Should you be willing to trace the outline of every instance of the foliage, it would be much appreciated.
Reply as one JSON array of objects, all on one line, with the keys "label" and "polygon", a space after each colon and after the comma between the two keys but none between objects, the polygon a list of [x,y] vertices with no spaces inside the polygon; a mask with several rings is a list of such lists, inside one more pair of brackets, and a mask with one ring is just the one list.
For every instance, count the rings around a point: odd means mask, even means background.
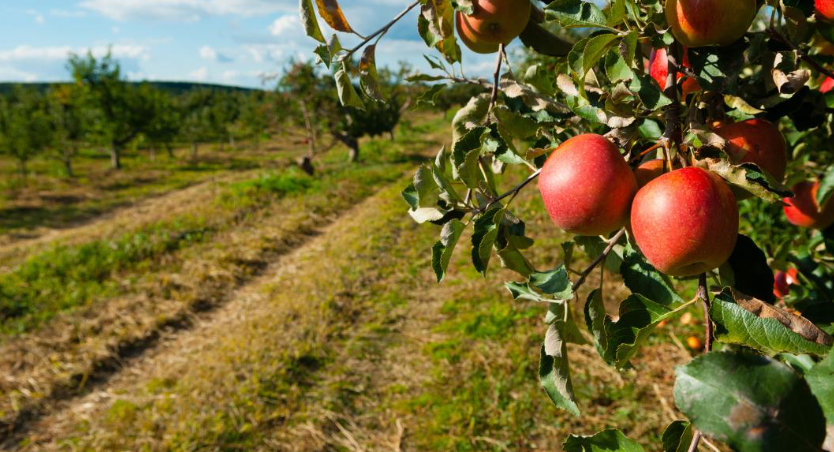
[{"label": "foliage", "polygon": [[[596,265],[619,275],[631,295],[622,301],[616,318],[605,312],[601,283],[584,300],[585,327],[603,359],[616,368],[627,367],[656,327],[700,303],[708,309],[707,354],[678,369],[676,405],[691,421],[672,424],[664,435],[665,450],[685,450],[706,435],[740,451],[820,450],[825,436],[829,389],[819,378],[829,370],[834,326],[834,229],[801,231],[781,217],[782,198],[792,196],[789,186],[811,178],[823,181],[815,199],[822,206],[834,192],[834,162],[830,151],[834,92],[820,92],[820,83],[831,75],[832,25],[813,15],[813,1],[757,2],[763,13],[730,45],[684,49],[671,31],[664,2],[656,0],[611,0],[605,5],[583,0],[553,0],[542,11],[535,9],[520,39],[527,48],[523,66],[500,72],[509,59],[500,45],[494,80],[465,77],[454,24],[455,14],[469,15],[479,0],[447,3],[428,0],[413,3],[406,11],[419,7],[417,28],[432,54],[425,57],[435,73],[411,75],[413,84],[431,83],[420,98],[423,103],[449,105],[442,93],[468,85],[475,94],[453,117],[453,145],[441,149],[435,159],[422,165],[402,193],[414,221],[441,225],[440,237],[431,250],[431,265],[439,282],[448,274],[454,249],[468,244],[460,238],[470,229],[471,259],[474,270],[485,275],[497,263],[519,274],[521,281],[506,284],[517,302],[538,302],[547,306],[545,337],[539,372],[543,389],[556,406],[578,415],[583,409],[571,381],[568,342],[584,341],[572,302]],[[714,172],[732,188],[741,205],[741,235],[730,259],[721,268],[699,275],[697,297],[690,301],[693,286],[687,279],[673,279],[652,267],[626,228],[604,237],[576,237],[564,243],[565,263],[546,272],[525,257],[534,244],[511,202],[538,176],[548,153],[572,136],[590,132],[603,134],[623,151],[623,158],[634,166],[653,157],[667,159],[667,167],[693,165]],[[330,92],[345,108],[366,109],[380,100],[374,54],[394,20],[366,37],[355,32],[335,1],[317,12],[332,29],[360,37],[357,47],[343,48],[337,35],[324,40],[311,2],[302,2],[301,15],[308,35],[320,42],[315,52],[320,62],[334,72]],[[755,118],[773,121],[786,139],[789,150],[788,178],[778,181],[755,163],[743,162],[717,130],[719,123]],[[566,450],[644,450],[617,430],[607,430],[590,437],[572,436],[563,444]],[[773,270],[798,269],[800,282],[784,300],[772,297]],[[665,50],[669,61],[665,80],[657,80],[646,70],[652,51]],[[531,169],[528,179],[509,184],[502,176],[509,165]],[[700,88],[683,96],[676,73],[695,80]],[[786,363],[798,359],[814,363],[810,379]],[[709,276],[722,287],[710,302],[707,284]],[[591,263],[585,270],[574,268],[583,253]],[[352,58],[361,55],[357,75]]]}]

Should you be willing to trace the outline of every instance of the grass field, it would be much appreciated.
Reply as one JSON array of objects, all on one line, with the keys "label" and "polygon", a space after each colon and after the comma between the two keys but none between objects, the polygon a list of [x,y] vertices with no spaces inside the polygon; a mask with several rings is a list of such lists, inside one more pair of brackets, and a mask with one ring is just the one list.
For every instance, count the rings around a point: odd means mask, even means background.
[{"label": "grass field", "polygon": [[[543,306],[512,300],[501,284],[514,275],[497,267],[484,278],[472,270],[465,245],[457,248],[447,280],[437,285],[428,260],[439,228],[414,225],[399,194],[419,160],[432,156],[448,134],[440,117],[420,116],[398,131],[397,140],[376,139],[363,143],[364,163],[347,165],[344,151],[336,148],[318,162],[320,173],[312,178],[285,164],[302,149],[240,152],[230,170],[226,162],[199,173],[166,162],[163,175],[146,186],[77,203],[76,211],[53,225],[32,217],[18,225],[7,223],[0,251],[0,368],[7,377],[0,382],[0,446],[12,450],[124,450],[167,451],[203,450],[356,451],[558,451],[566,433],[588,434],[616,424],[651,450],[660,450],[659,428],[676,417],[670,393],[674,378],[672,364],[685,362],[691,355],[678,342],[698,326],[669,325],[635,360],[633,369],[620,373],[605,365],[590,345],[570,344],[571,365],[583,415],[576,418],[554,409],[537,383],[539,348],[545,331]],[[550,223],[534,188],[524,192],[515,202],[538,245],[530,259],[543,269],[561,262],[560,234]],[[611,312],[624,294],[616,280],[606,277],[606,302]],[[108,180],[77,182],[81,190],[98,191]],[[62,190],[37,181],[37,191]],[[21,201],[5,199],[4,209]],[[510,173],[506,185],[522,176]]]}]

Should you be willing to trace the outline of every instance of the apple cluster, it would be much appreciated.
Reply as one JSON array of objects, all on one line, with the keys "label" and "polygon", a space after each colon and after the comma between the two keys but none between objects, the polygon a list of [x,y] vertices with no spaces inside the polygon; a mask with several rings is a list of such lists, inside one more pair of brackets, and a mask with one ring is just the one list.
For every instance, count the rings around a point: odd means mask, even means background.
[{"label": "apple cluster", "polygon": [[[650,263],[663,273],[679,277],[695,275],[717,268],[729,258],[735,246],[739,225],[738,199],[743,199],[746,195],[736,195],[720,176],[699,167],[669,168],[669,163],[658,158],[646,161],[632,170],[613,143],[601,135],[583,134],[565,141],[547,158],[539,178],[539,188],[546,208],[553,222],[563,230],[580,235],[606,235],[625,226]],[[728,154],[735,162],[752,162],[777,179],[784,179],[787,163],[786,143],[776,126],[765,120],[751,119],[735,123],[716,125],[714,131],[726,140]],[[824,228],[834,223],[834,203],[827,202],[821,209],[815,201],[820,182],[803,182],[793,187],[794,197],[784,199],[784,212],[789,222],[802,227]]]}]

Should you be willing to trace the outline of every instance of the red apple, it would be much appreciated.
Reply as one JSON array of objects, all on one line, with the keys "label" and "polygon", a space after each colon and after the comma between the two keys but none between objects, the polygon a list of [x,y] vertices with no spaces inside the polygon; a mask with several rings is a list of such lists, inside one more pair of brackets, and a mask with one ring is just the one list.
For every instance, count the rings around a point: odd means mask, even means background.
[{"label": "red apple", "polygon": [[701,168],[689,167],[663,174],[639,190],[632,205],[631,225],[635,241],[650,263],[663,273],[673,276],[691,276],[717,268],[727,260],[734,249],[738,233],[739,215],[736,200],[726,183],[718,176]]},{"label": "red apple", "polygon": [[775,276],[773,293],[777,298],[781,299],[789,294],[789,285],[798,284],[798,273],[795,268],[791,268],[786,271],[778,271]]},{"label": "red apple", "polygon": [[815,7],[818,18],[826,20],[834,20],[834,0],[815,0]]},{"label": "red apple", "polygon": [[507,44],[515,38],[524,30],[528,23],[532,8],[530,0],[473,0],[473,14],[463,16],[481,41],[486,43],[497,44]]},{"label": "red apple", "polygon": [[[668,61],[666,49],[663,48],[659,49],[653,49],[650,57],[649,70],[650,75],[656,80],[662,90],[666,89],[666,81],[668,73]],[[685,77],[682,83],[682,95],[684,98],[689,94],[701,90],[701,88],[696,79],[686,77],[681,73],[677,74],[678,79]],[[686,48],[684,48],[683,57],[683,67],[691,68],[688,57],[688,53]]]},{"label": "red apple", "polygon": [[560,145],[548,158],[539,177],[539,188],[546,208],[553,222],[560,228],[572,233],[584,235],[604,235],[620,228],[627,222],[629,208],[637,188],[635,176],[613,143],[599,134],[585,134],[571,138]]},{"label": "red apple", "polygon": [[494,53],[499,50],[499,45],[485,42],[477,35],[465,19],[462,13],[457,12],[456,17],[456,27],[459,37],[466,47],[476,53],[485,54]]},{"label": "red apple", "polygon": [[834,89],[834,78],[828,77],[826,77],[826,78],[822,83],[819,89],[820,92],[824,94]]},{"label": "red apple", "polygon": [[751,119],[745,121],[721,124],[715,128],[715,132],[728,142],[727,151],[737,162],[748,162],[757,164],[760,168],[766,171],[777,180],[781,181],[784,177],[787,164],[787,146],[783,136],[775,125],[768,121],[759,119]]},{"label": "red apple", "polygon": [[638,186],[638,188],[641,188],[664,173],[665,171],[665,161],[662,159],[653,159],[645,162],[638,166],[634,171]]},{"label": "red apple", "polygon": [[667,21],[675,38],[685,47],[726,46],[741,38],[750,26],[758,9],[756,0],[666,0],[665,11]]},{"label": "red apple", "polygon": [[810,182],[806,181],[793,186],[792,190],[794,194],[794,198],[782,198],[787,205],[783,206],[783,210],[789,222],[797,226],[818,229],[824,229],[834,223],[834,203],[829,199],[824,206],[820,209],[816,198],[819,187],[819,181]]}]

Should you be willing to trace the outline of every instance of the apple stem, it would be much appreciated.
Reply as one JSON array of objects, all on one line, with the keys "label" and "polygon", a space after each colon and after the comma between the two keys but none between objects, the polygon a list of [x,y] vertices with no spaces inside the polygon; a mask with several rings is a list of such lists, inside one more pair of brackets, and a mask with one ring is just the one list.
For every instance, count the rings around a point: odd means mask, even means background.
[{"label": "apple stem", "polygon": [[706,273],[699,274],[697,294],[702,303],[704,309],[705,323],[705,342],[704,352],[707,353],[712,350],[713,334],[713,327],[709,312],[709,303],[710,303],[707,291],[707,278]]},{"label": "apple stem", "polygon": [[585,270],[581,272],[577,280],[572,284],[572,290],[575,292],[583,285],[587,277],[594,269],[598,265],[602,262],[613,249],[617,243],[626,232],[625,228],[621,228],[608,242],[608,244],[601,254],[595,259],[591,263]]},{"label": "apple stem", "polygon": [[700,443],[701,435],[700,431],[695,430],[693,435],[692,440],[688,449],[688,452],[696,452],[699,444]]}]

